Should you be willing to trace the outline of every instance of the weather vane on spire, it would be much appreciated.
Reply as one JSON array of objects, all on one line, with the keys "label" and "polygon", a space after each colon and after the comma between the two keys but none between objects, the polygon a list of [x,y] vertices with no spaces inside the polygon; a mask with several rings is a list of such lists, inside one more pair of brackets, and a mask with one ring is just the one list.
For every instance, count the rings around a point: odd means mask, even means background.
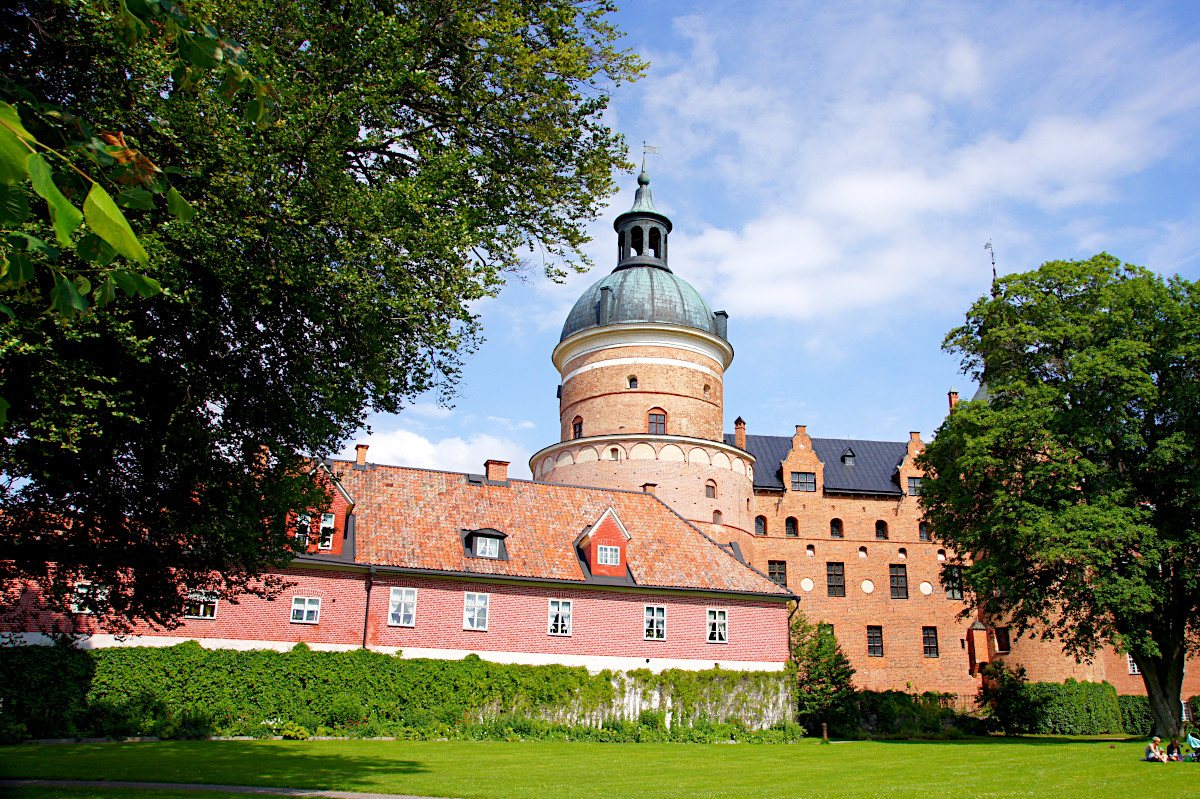
[{"label": "weather vane on spire", "polygon": [[646,144],[645,140],[643,140],[643,151],[642,172],[646,172],[646,154],[659,154],[660,148],[656,146],[650,146]]}]

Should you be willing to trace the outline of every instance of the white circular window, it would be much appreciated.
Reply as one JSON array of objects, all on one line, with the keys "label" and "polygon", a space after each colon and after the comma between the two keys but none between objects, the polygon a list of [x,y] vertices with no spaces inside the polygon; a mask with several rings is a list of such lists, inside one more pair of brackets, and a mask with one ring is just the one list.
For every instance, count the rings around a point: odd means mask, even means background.
[{"label": "white circular window", "polygon": [[924,581],[919,584],[919,589],[922,594],[927,596],[931,594],[933,590],[931,583]]},{"label": "white circular window", "polygon": [[800,585],[802,589],[806,592],[811,591],[814,587],[814,583],[812,579],[806,577],[802,579]]},{"label": "white circular window", "polygon": [[873,593],[875,587],[873,582],[870,580],[864,580],[861,585],[861,589],[865,594],[869,594]]}]

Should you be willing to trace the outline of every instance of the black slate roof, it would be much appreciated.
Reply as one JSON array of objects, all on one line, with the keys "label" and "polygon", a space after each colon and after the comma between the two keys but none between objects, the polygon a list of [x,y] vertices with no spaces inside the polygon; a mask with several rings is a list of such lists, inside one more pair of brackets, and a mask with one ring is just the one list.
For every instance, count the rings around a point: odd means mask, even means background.
[{"label": "black slate roof", "polygon": [[[898,466],[908,452],[908,442],[889,442],[843,439],[812,438],[813,449],[824,466],[824,487],[825,491],[897,496],[903,493],[897,475]],[[792,436],[746,435],[746,449],[755,456],[754,488],[781,490],[785,487],[782,463],[791,450]],[[841,457],[849,447],[855,455],[853,466],[844,464]],[[735,446],[735,435],[725,434],[725,443]]]}]

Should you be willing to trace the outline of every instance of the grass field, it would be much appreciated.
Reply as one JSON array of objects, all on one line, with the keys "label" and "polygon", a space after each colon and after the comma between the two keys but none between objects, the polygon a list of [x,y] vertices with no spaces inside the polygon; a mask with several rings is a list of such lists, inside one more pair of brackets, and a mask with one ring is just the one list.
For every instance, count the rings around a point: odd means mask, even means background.
[{"label": "grass field", "polygon": [[[1200,793],[1200,764],[1150,764],[1138,762],[1143,743],[1040,738],[931,742],[859,742],[822,745],[813,740],[789,745],[719,745],[562,743],[325,741],[177,742],[6,747],[0,750],[0,778],[42,778],[226,784],[385,792],[471,799],[661,799],[719,797],[766,799],[900,797],[947,799],[1025,797],[1104,799],[1197,797]],[[109,789],[8,788],[7,796],[43,799],[47,797],[114,797],[131,794]],[[132,794],[143,799],[163,799],[173,792],[149,791]],[[179,792],[198,799],[232,794]]]}]

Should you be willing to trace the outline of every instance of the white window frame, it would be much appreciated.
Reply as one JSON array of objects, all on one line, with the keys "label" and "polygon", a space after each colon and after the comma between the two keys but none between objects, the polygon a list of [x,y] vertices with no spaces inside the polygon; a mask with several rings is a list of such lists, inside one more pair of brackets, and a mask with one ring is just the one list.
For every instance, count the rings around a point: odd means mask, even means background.
[{"label": "white window frame", "polygon": [[706,609],[706,626],[708,643],[728,644],[728,610],[719,608]]},{"label": "white window frame", "polygon": [[[552,636],[570,637],[572,633],[573,600],[565,599],[548,599],[548,634]],[[560,623],[556,632],[556,617]]]},{"label": "white window frame", "polygon": [[89,604],[88,600],[101,601],[107,600],[108,588],[101,586],[93,590],[93,583],[89,581],[79,581],[73,586],[71,594],[68,600],[68,608],[71,613],[78,615],[95,615],[96,611]]},{"label": "white window frame", "polygon": [[[304,624],[315,625],[319,624],[321,603],[321,597],[299,596],[292,596],[290,622],[296,624]],[[301,613],[297,619],[297,609]]]},{"label": "white window frame", "polygon": [[311,515],[303,513],[298,513],[297,516],[296,528],[294,532],[295,539],[304,543],[306,547],[311,541],[311,529],[312,519]]},{"label": "white window frame", "polygon": [[318,547],[320,549],[327,550],[332,549],[334,536],[336,529],[336,518],[334,513],[322,513]]},{"label": "white window frame", "polygon": [[616,567],[621,565],[620,560],[620,550],[619,546],[597,545],[597,561],[598,565],[612,566]]},{"label": "white window frame", "polygon": [[[388,626],[395,627],[415,627],[415,616],[417,605],[418,589],[414,587],[391,587],[389,596],[388,617]],[[406,605],[410,620],[408,624],[403,622]]]},{"label": "white window frame", "polygon": [[472,548],[474,556],[478,558],[495,559],[499,559],[500,555],[500,539],[493,536],[475,535]]},{"label": "white window frame", "polygon": [[[212,620],[216,618],[217,612],[218,599],[216,595],[209,592],[197,591],[189,594],[185,607],[184,618],[198,620]],[[204,615],[203,610],[204,606],[212,606],[212,613],[208,615]],[[193,614],[188,612],[191,605],[196,605],[198,609],[197,613]]]},{"label": "white window frame", "polygon": [[1141,675],[1140,669],[1134,660],[1131,654],[1127,654],[1128,673],[1131,675]]},{"label": "white window frame", "polygon": [[[466,592],[464,595],[463,630],[484,631],[488,630],[490,602],[490,594],[475,592]],[[480,615],[482,615],[482,626],[479,622]],[[478,613],[482,609],[482,614]]]},{"label": "white window frame", "polygon": [[[666,640],[666,606],[660,605],[644,605],[644,622],[643,626],[644,640]],[[655,634],[651,635],[652,630]]]}]

